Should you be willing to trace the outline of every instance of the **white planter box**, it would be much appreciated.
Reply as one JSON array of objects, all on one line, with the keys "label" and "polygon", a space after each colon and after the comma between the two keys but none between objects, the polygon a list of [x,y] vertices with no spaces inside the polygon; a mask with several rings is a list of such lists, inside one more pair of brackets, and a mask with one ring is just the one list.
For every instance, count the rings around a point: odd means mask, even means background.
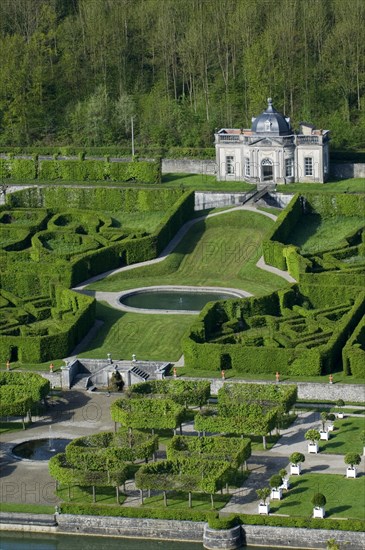
[{"label": "white planter box", "polygon": [[290,482],[289,479],[283,479],[283,482],[281,486],[280,485],[280,489],[283,489],[288,490],[290,486]]},{"label": "white planter box", "polygon": [[365,457],[365,445],[363,448],[363,454]]},{"label": "white planter box", "polygon": [[329,424],[327,428],[328,433],[329,432],[332,432],[334,430],[334,426],[333,424]]},{"label": "white planter box", "polygon": [[355,466],[354,468],[348,467],[346,471],[346,477],[349,478],[356,478],[357,476],[357,470]]},{"label": "white planter box", "polygon": [[344,414],[343,412],[339,412],[338,411],[337,416],[339,419],[343,419],[344,418]]},{"label": "white planter box", "polygon": [[270,508],[270,504],[268,502],[267,504],[259,503],[258,508],[258,513],[260,514],[269,515]]},{"label": "white planter box", "polygon": [[298,465],[292,464],[290,464],[290,475],[300,475],[301,473],[301,463],[296,464]]},{"label": "white planter box", "polygon": [[313,444],[312,443],[308,443],[308,453],[312,453],[317,454],[319,449],[318,448],[318,444],[317,442]]},{"label": "white planter box", "polygon": [[322,520],[325,516],[325,509],[323,508],[319,507],[317,508],[313,508],[313,518],[322,518]]},{"label": "white planter box", "polygon": [[275,500],[281,500],[282,496],[282,490],[279,486],[279,488],[271,490],[270,499]]},{"label": "white planter box", "polygon": [[329,432],[325,431],[320,431],[320,439],[323,440],[327,440],[328,442],[329,438]]}]

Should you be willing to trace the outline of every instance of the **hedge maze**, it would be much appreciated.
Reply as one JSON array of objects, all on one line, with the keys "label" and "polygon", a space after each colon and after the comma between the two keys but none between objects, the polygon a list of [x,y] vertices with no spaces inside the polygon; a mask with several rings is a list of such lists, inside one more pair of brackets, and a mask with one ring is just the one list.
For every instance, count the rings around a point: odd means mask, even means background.
[{"label": "hedge maze", "polygon": [[[365,374],[365,342],[364,331],[365,295],[364,291],[365,261],[365,195],[318,195],[309,194],[295,196],[285,211],[281,213],[267,240],[263,244],[265,262],[288,272],[297,279],[298,284],[263,297],[217,302],[206,306],[184,340],[183,348],[186,365],[202,370],[234,368],[237,372],[262,373],[276,373],[298,376],[315,376],[333,372],[343,365],[345,373],[361,379]],[[301,247],[291,244],[299,239],[295,237],[307,224],[306,216],[316,216],[318,223],[339,224],[339,238],[332,249],[325,243],[312,237],[312,252],[302,254]],[[352,231],[345,236],[340,235],[344,227],[352,227]]]},{"label": "hedge maze", "polygon": [[[11,361],[41,362],[66,356],[90,329],[94,322],[95,303],[93,299],[85,295],[74,293],[70,288],[95,275],[115,268],[156,257],[183,223],[190,218],[193,211],[193,193],[176,190],[69,188],[58,187],[45,189],[31,188],[7,196],[7,205],[0,207],[0,326],[0,356]],[[154,232],[134,231],[120,221],[124,213],[137,212],[144,213],[166,211]]]}]

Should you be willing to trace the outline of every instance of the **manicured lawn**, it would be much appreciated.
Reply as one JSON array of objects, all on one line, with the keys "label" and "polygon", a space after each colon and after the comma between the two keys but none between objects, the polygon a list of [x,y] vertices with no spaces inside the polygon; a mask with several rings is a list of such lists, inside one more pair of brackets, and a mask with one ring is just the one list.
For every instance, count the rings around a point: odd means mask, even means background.
[{"label": "manicured lawn", "polygon": [[78,356],[90,358],[98,358],[107,357],[107,353],[111,353],[113,360],[131,359],[134,353],[139,360],[155,360],[176,361],[181,357],[182,352],[180,343],[184,333],[196,317],[191,315],[150,315],[127,313],[117,310],[100,301],[97,305],[96,317],[105,322],[95,337]]},{"label": "manicured lawn", "polygon": [[0,512],[16,512],[38,514],[53,514],[55,511],[55,507],[47,505],[28,504],[6,503],[0,502]]},{"label": "manicured lawn", "polygon": [[[256,375],[252,373],[239,372],[234,369],[225,370],[225,379],[230,380],[238,379],[247,381],[256,380],[262,380],[275,382],[275,373],[273,369],[272,374],[259,373]],[[180,376],[202,378],[221,378],[221,371],[216,369],[208,370],[203,370],[185,367],[179,367],[177,371],[177,375]],[[296,376],[282,375],[279,379],[283,382],[312,382],[328,384],[328,375],[316,376]],[[334,383],[349,384],[359,384],[361,385],[365,383],[365,379],[354,379],[350,376],[346,376],[342,371],[333,374]]]},{"label": "manicured lawn", "polygon": [[320,450],[326,453],[341,454],[345,454],[351,452],[359,453],[361,457],[363,450],[363,443],[362,438],[365,428],[365,418],[358,418],[349,417],[336,420],[334,424],[335,430],[331,432],[329,441],[320,441]]},{"label": "manicured lawn", "polygon": [[300,219],[290,236],[290,243],[291,243],[301,248],[301,252],[306,253],[314,253],[320,250],[326,250],[338,246],[345,237],[364,226],[364,217],[346,217],[340,216],[323,219],[318,215],[306,215],[304,219]]},{"label": "manicured lawn", "polygon": [[365,496],[365,476],[354,479],[347,479],[343,476],[330,474],[305,474],[300,476],[292,476],[290,479],[291,487],[289,491],[284,493],[284,498],[280,501],[274,500],[270,502],[270,513],[285,514],[292,516],[296,516],[311,517],[313,506],[311,502],[314,493],[320,492],[325,495],[327,502],[325,507],[326,511],[326,516],[333,519],[338,518],[363,519]]},{"label": "manicured lawn", "polygon": [[182,187],[188,189],[193,189],[201,191],[234,191],[238,192],[255,190],[256,186],[242,181],[240,182],[218,182],[215,176],[199,174],[170,173],[162,175],[162,184],[166,187]]},{"label": "manicured lawn", "polygon": [[294,193],[301,192],[303,193],[312,191],[319,192],[330,193],[336,192],[341,193],[348,192],[365,193],[365,178],[350,178],[352,179],[336,180],[338,181],[332,180],[324,184],[316,183],[310,183],[306,184],[300,183],[296,183],[284,185],[277,185],[277,191],[285,193]]},{"label": "manicured lawn", "polygon": [[[70,487],[71,500],[69,500],[69,496],[68,487],[61,486],[57,491],[57,495],[62,501],[82,504],[93,504],[92,493],[92,487],[82,487],[75,485]],[[96,487],[95,493],[96,497],[96,504],[105,504],[116,505],[116,489],[113,487]],[[119,496],[119,504],[122,504],[125,500],[125,496],[120,493]]]},{"label": "manicured lawn", "polygon": [[256,295],[264,294],[285,286],[287,282],[282,278],[257,268],[255,264],[262,254],[261,242],[274,222],[263,215],[245,211],[235,211],[201,221],[196,223],[177,246],[172,254],[162,262],[149,266],[134,269],[120,273],[88,286],[90,290],[117,291],[141,286],[164,285],[171,285],[222,286],[243,289]]},{"label": "manicured lawn", "polygon": [[[188,493],[174,492],[167,492],[167,507],[170,509],[188,509]],[[208,511],[212,509],[210,495],[206,495],[202,493],[192,493],[192,509],[203,511]],[[150,497],[144,498],[144,505],[149,508],[165,508],[164,504],[163,495],[159,494]],[[224,507],[229,501],[232,495],[226,494],[214,494],[214,508],[218,510]]]},{"label": "manicured lawn", "polygon": [[114,213],[106,212],[105,214],[112,217],[115,221],[115,225],[119,225],[121,230],[126,230],[127,234],[129,231],[127,230],[136,231],[153,232],[156,228],[160,222],[162,218],[166,215],[166,211],[157,211],[153,212],[130,212],[132,213],[124,212],[112,212]]}]

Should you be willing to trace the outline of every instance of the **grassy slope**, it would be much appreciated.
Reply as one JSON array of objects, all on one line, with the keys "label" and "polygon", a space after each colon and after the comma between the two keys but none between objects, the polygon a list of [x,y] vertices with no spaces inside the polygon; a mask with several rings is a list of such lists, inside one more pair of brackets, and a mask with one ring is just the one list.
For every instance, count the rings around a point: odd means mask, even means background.
[{"label": "grassy slope", "polygon": [[290,242],[300,248],[303,253],[314,253],[320,250],[326,249],[327,250],[338,245],[347,236],[364,226],[364,219],[360,217],[350,217],[340,216],[323,219],[317,215],[306,215],[304,225],[302,220],[298,223],[294,229],[290,237]]},{"label": "grassy slope", "polygon": [[261,243],[265,235],[274,222],[268,218],[255,213],[244,211],[235,211],[220,216],[209,218],[194,225],[169,257],[159,264],[143,267],[120,273],[93,284],[87,287],[94,290],[117,291],[142,286],[179,284],[184,285],[211,286],[223,286],[243,289],[255,294],[263,294],[283,287],[287,284],[285,280],[275,275],[258,269],[255,265],[261,254]]},{"label": "grassy slope", "polygon": [[114,360],[131,359],[134,353],[139,360],[154,360],[177,361],[182,354],[180,342],[184,334],[196,316],[186,315],[150,315],[127,313],[117,310],[102,302],[97,304],[97,318],[103,320],[104,324],[96,336],[78,356],[92,358],[106,357],[109,352]]}]

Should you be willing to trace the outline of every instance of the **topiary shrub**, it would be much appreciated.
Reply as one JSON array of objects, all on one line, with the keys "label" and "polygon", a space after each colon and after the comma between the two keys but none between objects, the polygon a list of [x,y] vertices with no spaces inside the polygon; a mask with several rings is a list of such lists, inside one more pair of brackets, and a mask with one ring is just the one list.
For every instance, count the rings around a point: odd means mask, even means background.
[{"label": "topiary shrub", "polygon": [[300,463],[303,463],[305,460],[305,455],[299,452],[295,452],[290,455],[289,460],[292,464],[297,465]]},{"label": "topiary shrub", "polygon": [[361,457],[358,453],[350,452],[345,455],[344,460],[345,464],[350,465],[353,470],[354,465],[359,465],[361,461]]},{"label": "topiary shrub", "polygon": [[311,444],[315,444],[316,442],[320,440],[320,434],[318,430],[314,429],[310,429],[306,432],[305,437],[305,439],[309,441]]},{"label": "topiary shrub", "polygon": [[311,501],[314,507],[319,508],[321,508],[325,506],[326,502],[326,497],[321,493],[315,493],[312,498]]},{"label": "topiary shrub", "polygon": [[213,512],[209,512],[207,515],[208,524],[211,529],[223,530],[230,529],[240,524],[241,522],[238,516],[232,514],[226,517],[219,517],[218,513]]},{"label": "topiary shrub", "polygon": [[271,488],[276,490],[282,485],[283,481],[282,476],[278,474],[273,474],[275,475],[271,476],[269,483]]}]

